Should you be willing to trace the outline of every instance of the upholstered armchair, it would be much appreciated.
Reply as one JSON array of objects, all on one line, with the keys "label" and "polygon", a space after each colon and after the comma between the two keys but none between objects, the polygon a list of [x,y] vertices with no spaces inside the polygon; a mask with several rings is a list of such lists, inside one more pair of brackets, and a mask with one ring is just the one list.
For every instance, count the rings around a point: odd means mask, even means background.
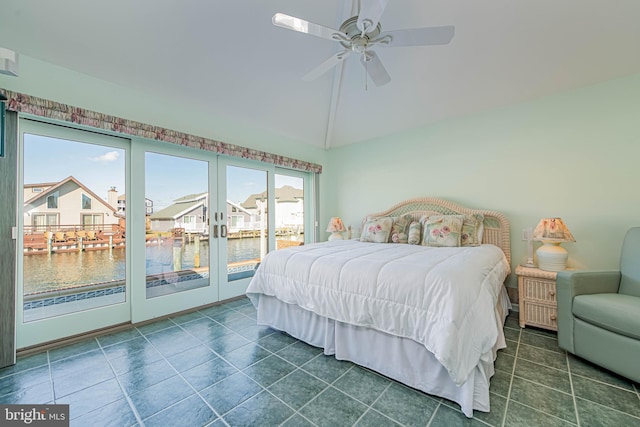
[{"label": "upholstered armchair", "polygon": [[640,383],[640,227],[628,229],[623,244],[619,271],[562,271],[557,274],[558,331],[559,346],[567,351],[630,379]]}]

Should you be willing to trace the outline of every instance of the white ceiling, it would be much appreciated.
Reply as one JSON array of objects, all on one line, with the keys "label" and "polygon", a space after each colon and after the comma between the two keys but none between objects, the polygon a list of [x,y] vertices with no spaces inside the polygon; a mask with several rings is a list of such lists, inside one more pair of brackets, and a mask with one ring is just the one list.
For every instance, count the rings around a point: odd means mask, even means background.
[{"label": "white ceiling", "polygon": [[354,54],[347,59],[341,72],[329,72],[313,82],[302,82],[301,77],[340,49],[338,43],[272,26],[271,17],[278,11],[336,29],[352,13],[354,0],[303,1],[299,0],[121,0],[99,1],[73,0],[2,0],[0,7],[0,47],[144,93],[164,93],[188,108],[199,108],[200,112],[243,124],[232,139],[241,140],[247,125],[294,141],[329,148],[380,137],[442,120],[533,99],[554,93],[640,72],[640,0],[390,0],[381,20],[382,31],[429,26],[454,25],[457,31],[450,45],[375,49],[393,80],[380,88],[365,80],[365,71]]}]

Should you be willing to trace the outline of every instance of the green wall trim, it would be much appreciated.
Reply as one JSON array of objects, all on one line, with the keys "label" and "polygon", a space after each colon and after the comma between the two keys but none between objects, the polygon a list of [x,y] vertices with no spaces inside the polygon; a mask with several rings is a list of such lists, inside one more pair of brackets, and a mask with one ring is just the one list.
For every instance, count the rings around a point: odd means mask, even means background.
[{"label": "green wall trim", "polygon": [[0,273],[0,324],[0,368],[14,364],[16,351],[15,334],[15,284],[16,240],[12,238],[12,229],[16,226],[17,172],[17,114],[13,112],[6,112],[4,127],[1,131],[5,133],[5,156],[0,158],[0,197],[3,207],[0,211]]}]

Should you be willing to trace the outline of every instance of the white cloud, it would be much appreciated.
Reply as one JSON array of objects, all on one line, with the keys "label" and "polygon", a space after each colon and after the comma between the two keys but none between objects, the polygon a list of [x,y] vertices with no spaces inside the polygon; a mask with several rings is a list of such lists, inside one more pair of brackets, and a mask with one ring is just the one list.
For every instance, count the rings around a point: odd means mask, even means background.
[{"label": "white cloud", "polygon": [[112,162],[117,160],[120,154],[116,151],[111,151],[99,156],[90,158],[90,160],[97,162]]}]

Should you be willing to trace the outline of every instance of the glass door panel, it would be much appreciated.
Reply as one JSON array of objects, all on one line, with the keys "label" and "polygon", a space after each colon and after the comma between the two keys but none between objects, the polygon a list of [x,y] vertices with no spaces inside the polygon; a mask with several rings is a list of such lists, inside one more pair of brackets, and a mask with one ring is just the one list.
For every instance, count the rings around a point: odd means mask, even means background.
[{"label": "glass door panel", "polygon": [[153,209],[147,209],[145,242],[146,252],[146,298],[153,298],[203,287],[209,286],[209,179],[208,162],[158,153],[146,152],[145,157],[145,207],[152,205]]},{"label": "glass door panel", "polygon": [[[117,215],[114,207],[109,202],[109,198],[117,198],[117,188],[125,189],[125,150],[109,147],[30,134],[24,134],[24,164],[23,173],[24,191],[23,218],[24,224],[23,279],[24,323],[125,301],[126,250],[123,235],[124,215]],[[90,210],[82,207],[82,191],[91,191],[97,199]],[[94,230],[94,239],[83,237],[82,230]],[[92,209],[96,214],[84,214]]]},{"label": "glass door panel", "polygon": [[246,278],[252,277],[260,261],[269,250],[268,235],[269,230],[268,211],[267,171],[236,166],[226,165],[226,189],[227,199],[224,223],[225,231],[221,237],[226,237],[227,267],[227,278],[229,282]]},{"label": "glass door panel", "polygon": [[293,176],[275,173],[275,223],[276,249],[280,249],[292,246],[296,246],[304,244],[305,239],[304,178],[297,176]]},{"label": "glass door panel", "polygon": [[20,180],[22,188],[19,222],[23,237],[19,243],[18,278],[17,342],[19,347],[32,345],[119,323],[129,319],[129,311],[125,304],[128,295],[127,274],[126,215],[117,211],[116,200],[125,197],[127,145],[126,140],[21,119],[21,147]]}]

